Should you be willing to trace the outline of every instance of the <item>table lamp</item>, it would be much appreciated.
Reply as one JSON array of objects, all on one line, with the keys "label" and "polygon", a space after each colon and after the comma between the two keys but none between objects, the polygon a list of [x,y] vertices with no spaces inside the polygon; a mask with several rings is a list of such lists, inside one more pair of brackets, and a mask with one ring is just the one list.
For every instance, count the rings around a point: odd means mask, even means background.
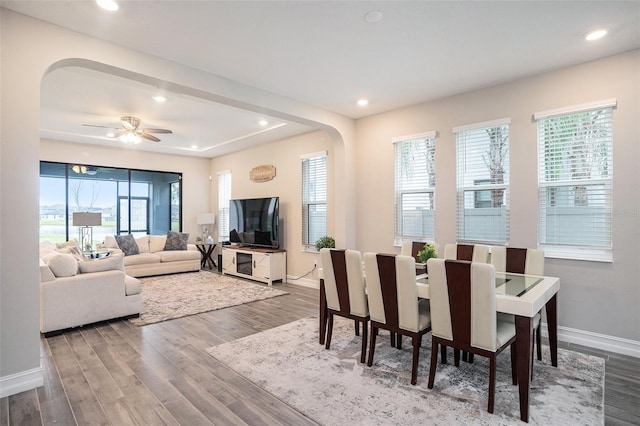
[{"label": "table lamp", "polygon": [[197,224],[203,226],[202,239],[202,243],[213,243],[207,240],[208,228],[205,226],[215,224],[215,215],[212,213],[206,213],[202,214],[197,214]]},{"label": "table lamp", "polygon": [[92,234],[92,226],[102,226],[102,213],[78,212],[73,212],[73,226],[79,226],[79,240],[78,240],[82,250],[92,247],[93,243]]}]

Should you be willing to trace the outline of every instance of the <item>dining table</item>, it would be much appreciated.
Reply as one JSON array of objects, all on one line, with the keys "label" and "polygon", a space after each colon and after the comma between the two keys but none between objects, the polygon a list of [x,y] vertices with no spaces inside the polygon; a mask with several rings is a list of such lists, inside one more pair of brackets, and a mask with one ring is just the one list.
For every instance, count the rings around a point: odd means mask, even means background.
[{"label": "dining table", "polygon": [[[529,397],[531,381],[533,348],[533,317],[544,308],[546,313],[551,361],[554,367],[558,367],[557,348],[557,296],[560,286],[560,281],[558,277],[542,276],[495,272],[496,286],[496,308],[497,312],[513,315],[516,329],[516,365],[521,421],[528,422],[529,416]],[[323,345],[325,341],[328,314],[322,269],[319,269],[320,287],[319,340]],[[429,299],[430,295],[428,278],[427,274],[416,275],[416,282],[418,298]]]}]

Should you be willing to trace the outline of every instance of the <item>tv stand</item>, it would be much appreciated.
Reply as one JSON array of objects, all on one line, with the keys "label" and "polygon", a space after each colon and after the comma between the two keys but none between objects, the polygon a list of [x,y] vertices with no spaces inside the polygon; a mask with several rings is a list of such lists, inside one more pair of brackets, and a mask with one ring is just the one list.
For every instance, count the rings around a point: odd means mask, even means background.
[{"label": "tv stand", "polygon": [[274,281],[279,281],[286,282],[286,251],[282,249],[264,248],[228,245],[223,247],[222,252],[222,271],[224,275],[232,275],[249,279],[265,283],[271,286]]}]

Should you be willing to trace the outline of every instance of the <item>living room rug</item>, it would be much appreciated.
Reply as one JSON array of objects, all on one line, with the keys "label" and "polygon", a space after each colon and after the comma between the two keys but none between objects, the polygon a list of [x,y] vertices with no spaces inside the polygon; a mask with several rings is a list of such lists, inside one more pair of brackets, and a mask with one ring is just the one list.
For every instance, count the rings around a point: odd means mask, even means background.
[{"label": "living room rug", "polygon": [[196,314],[288,294],[287,292],[264,285],[256,284],[224,275],[203,271],[196,272],[141,278],[143,307],[140,317],[129,319],[132,323],[140,326]]},{"label": "living room rug", "polygon": [[[498,356],[494,415],[487,412],[488,385],[488,361],[476,355],[473,365],[462,361],[459,368],[454,367],[451,349],[447,365],[438,364],[434,389],[427,389],[431,335],[424,336],[421,350],[417,385],[410,384],[412,354],[409,339],[404,338],[402,351],[391,347],[388,333],[382,331],[378,336],[373,367],[359,363],[360,338],[355,336],[353,322],[336,316],[330,351],[318,343],[318,318],[307,318],[208,349],[208,353],[259,386],[322,425],[415,425],[419,424],[448,425],[521,425],[519,412],[518,387],[511,384],[510,356],[508,350]],[[531,385],[529,425],[604,424],[604,359],[558,349],[559,368],[550,366],[548,346],[544,346],[543,361],[534,361],[534,378]]]}]

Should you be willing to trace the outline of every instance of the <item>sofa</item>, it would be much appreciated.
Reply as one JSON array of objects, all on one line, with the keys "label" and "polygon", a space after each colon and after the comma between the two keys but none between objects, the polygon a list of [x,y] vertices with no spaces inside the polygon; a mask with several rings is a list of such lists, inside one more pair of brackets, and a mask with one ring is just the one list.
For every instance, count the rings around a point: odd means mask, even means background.
[{"label": "sofa", "polygon": [[82,260],[65,251],[57,251],[53,243],[45,243],[41,245],[39,264],[40,268],[40,331],[48,336],[63,330],[106,320],[139,315],[142,309],[141,282],[137,279],[126,275],[124,269],[124,255],[110,256],[104,259]]},{"label": "sofa", "polygon": [[135,238],[131,235],[125,236],[107,236],[100,248],[112,250],[112,255],[124,254],[124,266],[126,274],[133,277],[140,277],[165,274],[195,271],[199,271],[201,267],[201,255],[194,244],[187,244],[185,234],[169,231],[167,235],[147,235]]}]

